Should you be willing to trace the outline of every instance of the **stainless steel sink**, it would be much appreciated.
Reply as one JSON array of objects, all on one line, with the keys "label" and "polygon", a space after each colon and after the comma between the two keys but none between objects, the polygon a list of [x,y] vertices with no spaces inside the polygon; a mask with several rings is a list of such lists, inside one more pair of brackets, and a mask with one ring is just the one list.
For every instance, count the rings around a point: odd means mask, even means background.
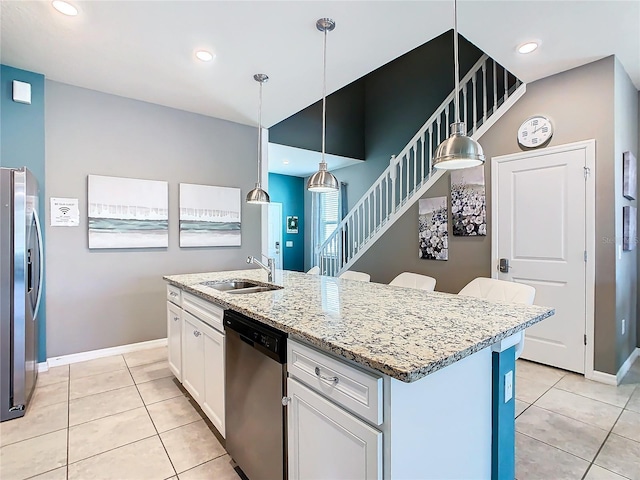
[{"label": "stainless steel sink", "polygon": [[226,293],[235,294],[245,294],[256,293],[275,290],[280,289],[280,287],[254,286],[256,287],[251,287],[247,288],[232,290],[231,290]]},{"label": "stainless steel sink", "polygon": [[247,281],[229,281],[225,282],[203,282],[202,284],[215,289],[219,291],[231,291],[241,289],[251,288],[261,286],[256,283],[251,282]]},{"label": "stainless steel sink", "polygon": [[204,282],[201,284],[222,292],[233,294],[243,294],[256,293],[280,289],[283,287],[273,286],[265,286],[253,282],[242,280],[233,280],[235,281],[219,282]]}]

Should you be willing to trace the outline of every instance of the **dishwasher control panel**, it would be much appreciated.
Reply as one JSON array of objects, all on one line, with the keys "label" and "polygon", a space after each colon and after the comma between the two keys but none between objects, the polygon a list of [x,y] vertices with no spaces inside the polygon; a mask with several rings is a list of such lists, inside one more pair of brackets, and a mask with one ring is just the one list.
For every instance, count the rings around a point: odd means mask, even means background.
[{"label": "dishwasher control panel", "polygon": [[271,357],[283,363],[286,358],[286,334],[258,322],[245,316],[232,311],[225,311],[224,322],[225,330],[229,330],[237,332],[242,340],[248,343],[251,342],[252,346],[259,348],[264,351]]}]

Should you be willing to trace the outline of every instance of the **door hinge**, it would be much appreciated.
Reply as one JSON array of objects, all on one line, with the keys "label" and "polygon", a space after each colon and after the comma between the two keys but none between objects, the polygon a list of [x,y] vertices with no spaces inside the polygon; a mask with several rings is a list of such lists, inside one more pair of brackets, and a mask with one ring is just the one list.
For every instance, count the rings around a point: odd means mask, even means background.
[{"label": "door hinge", "polygon": [[583,166],[584,172],[584,177],[586,181],[589,176],[590,176],[591,170],[590,168],[585,166],[584,168]]},{"label": "door hinge", "polygon": [[587,336],[585,333],[584,338],[584,344],[586,347],[587,343]]},{"label": "door hinge", "polygon": [[584,252],[584,262],[587,262],[588,256],[586,249]]}]

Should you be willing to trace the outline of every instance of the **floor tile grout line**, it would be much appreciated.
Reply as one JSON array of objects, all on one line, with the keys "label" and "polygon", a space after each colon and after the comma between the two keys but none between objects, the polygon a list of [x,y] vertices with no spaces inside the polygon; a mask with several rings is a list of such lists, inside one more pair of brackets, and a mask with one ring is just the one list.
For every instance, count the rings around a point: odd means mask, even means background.
[{"label": "floor tile grout line", "polygon": [[134,410],[139,409],[144,407],[144,404],[136,407],[131,408],[99,417],[73,425],[69,425],[69,429],[88,424],[89,423],[107,418],[130,412]]},{"label": "floor tile grout line", "polygon": [[229,455],[227,451],[225,449],[225,453],[224,453],[206,461],[194,466],[187,469],[181,472],[176,474],[178,476],[208,463],[218,459],[226,455]]},{"label": "floor tile grout line", "polygon": [[[586,475],[591,468],[591,467],[595,462],[602,450],[604,446],[612,434],[614,429],[624,410],[622,408],[616,419],[613,423],[607,434],[605,438],[598,449],[589,467],[582,478],[582,480],[586,477]],[[615,473],[617,472],[612,472]]]},{"label": "floor tile grout line", "polygon": [[[577,392],[554,386],[553,388],[557,388],[559,390],[570,393],[599,402],[607,405],[614,406],[618,408],[625,408],[618,405],[598,399],[591,397],[578,393]],[[625,400],[625,405],[628,404],[629,399]]]},{"label": "floor tile grout line", "polygon": [[61,428],[55,429],[51,431],[46,432],[16,441],[0,445],[0,449],[8,446],[15,445],[22,442],[31,440],[44,436],[59,432],[68,429],[68,427],[63,427]]},{"label": "floor tile grout line", "polygon": [[[158,438],[163,448],[173,470],[175,475],[177,476],[177,470],[170,456],[166,447],[163,442],[157,427],[144,401],[137,385],[134,383],[135,387],[147,413],[155,431]],[[130,375],[131,373],[129,368]]]},{"label": "floor tile grout line", "polygon": [[532,406],[553,414],[558,415],[571,420],[593,428],[596,428],[605,432],[612,431],[609,429],[603,428],[573,417],[540,406],[531,403],[527,409]]},{"label": "floor tile grout line", "polygon": [[593,462],[573,453],[568,451],[564,449],[550,444],[544,441],[534,437],[526,433],[517,431],[519,432],[516,433],[518,433],[539,442],[544,444],[550,447],[570,455],[590,464]]},{"label": "floor tile grout line", "polygon": [[120,448],[131,445],[135,443],[155,437],[158,434],[152,434],[142,438],[111,448],[108,449],[101,452],[97,453],[91,455],[67,464],[67,466],[74,465],[78,463],[82,462],[88,459],[101,455],[105,453],[111,452]]}]

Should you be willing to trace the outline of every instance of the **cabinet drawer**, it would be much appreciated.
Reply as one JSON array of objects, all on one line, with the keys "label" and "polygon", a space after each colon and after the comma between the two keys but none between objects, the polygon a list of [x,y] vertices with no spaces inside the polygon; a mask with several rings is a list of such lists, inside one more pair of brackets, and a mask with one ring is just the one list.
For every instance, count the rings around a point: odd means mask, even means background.
[{"label": "cabinet drawer", "polygon": [[287,366],[289,374],[297,378],[315,390],[321,393],[335,402],[374,424],[380,426],[383,422],[383,404],[382,400],[383,384],[382,377],[374,375],[347,364],[340,360],[308,346],[289,339],[287,357]]},{"label": "cabinet drawer", "polygon": [[224,331],[223,322],[224,310],[220,307],[187,292],[182,292],[182,308],[187,311],[205,323],[222,332]]},{"label": "cabinet drawer", "polygon": [[167,300],[179,306],[181,306],[181,290],[178,288],[172,285],[167,285]]}]

